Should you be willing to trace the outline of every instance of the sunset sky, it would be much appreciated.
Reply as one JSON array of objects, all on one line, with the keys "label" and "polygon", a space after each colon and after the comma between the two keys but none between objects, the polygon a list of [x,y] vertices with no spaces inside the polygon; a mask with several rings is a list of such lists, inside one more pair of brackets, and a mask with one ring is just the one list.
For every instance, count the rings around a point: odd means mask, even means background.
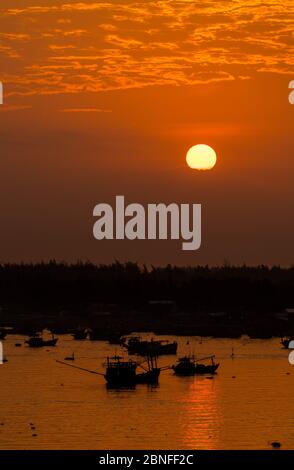
[{"label": "sunset sky", "polygon": [[[191,1],[187,0],[83,2],[54,0],[0,0],[0,79],[4,86],[4,105],[0,107],[0,166],[1,200],[0,261],[38,261],[53,258],[70,261],[86,259],[96,262],[110,262],[116,259],[151,264],[220,264],[224,262],[255,264],[294,264],[294,106],[288,103],[288,82],[294,78],[294,0]],[[202,248],[194,252],[183,252],[178,241],[98,241],[93,238],[93,207],[100,202],[114,203],[114,196],[124,194],[127,202],[150,203],[155,202],[202,203]],[[204,172],[188,169],[185,160],[187,149],[198,143],[208,144],[215,149],[218,159],[214,170]]]}]

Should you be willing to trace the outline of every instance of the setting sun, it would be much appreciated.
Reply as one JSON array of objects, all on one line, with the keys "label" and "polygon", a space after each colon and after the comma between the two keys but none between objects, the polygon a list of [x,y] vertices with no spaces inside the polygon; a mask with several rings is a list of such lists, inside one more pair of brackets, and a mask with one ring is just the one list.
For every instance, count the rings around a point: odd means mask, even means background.
[{"label": "setting sun", "polygon": [[204,144],[199,144],[191,147],[188,151],[186,155],[186,161],[188,166],[193,169],[202,170],[208,170],[212,169],[215,165],[217,159],[215,151],[209,146]]}]

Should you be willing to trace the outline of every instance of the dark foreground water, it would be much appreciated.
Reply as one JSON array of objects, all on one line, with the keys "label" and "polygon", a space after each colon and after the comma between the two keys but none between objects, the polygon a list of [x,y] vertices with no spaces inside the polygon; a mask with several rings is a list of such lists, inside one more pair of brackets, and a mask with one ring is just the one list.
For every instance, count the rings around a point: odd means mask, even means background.
[{"label": "dark foreground water", "polygon": [[[218,374],[212,379],[205,377],[176,377],[170,370],[161,373],[159,386],[154,389],[142,384],[134,390],[107,391],[103,377],[76,370],[56,363],[56,359],[62,359],[74,351],[77,357],[73,364],[103,372],[102,364],[106,355],[121,351],[119,347],[111,346],[105,342],[73,341],[70,336],[59,336],[57,348],[33,350],[24,345],[17,349],[14,342],[24,342],[24,337],[9,336],[3,343],[4,349],[8,362],[0,366],[0,449],[261,449],[270,448],[269,441],[280,440],[283,449],[294,449],[294,367],[288,363],[288,351],[280,349],[279,340],[233,340],[178,337],[180,355],[184,353],[194,353],[200,356],[214,353],[221,364]],[[177,360],[175,356],[160,357],[160,365],[172,364]],[[236,357],[231,358],[232,347]]]}]

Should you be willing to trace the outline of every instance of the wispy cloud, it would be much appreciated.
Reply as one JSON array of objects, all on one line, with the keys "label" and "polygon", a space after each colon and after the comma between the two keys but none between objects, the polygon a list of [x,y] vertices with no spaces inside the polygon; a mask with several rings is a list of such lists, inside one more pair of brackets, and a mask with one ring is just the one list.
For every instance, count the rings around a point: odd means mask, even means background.
[{"label": "wispy cloud", "polygon": [[21,105],[5,104],[1,106],[0,107],[0,112],[4,112],[19,111],[31,109],[32,107],[28,105]]},{"label": "wispy cloud", "polygon": [[91,108],[67,108],[59,110],[59,112],[64,113],[111,113],[112,111],[113,110],[109,109]]}]

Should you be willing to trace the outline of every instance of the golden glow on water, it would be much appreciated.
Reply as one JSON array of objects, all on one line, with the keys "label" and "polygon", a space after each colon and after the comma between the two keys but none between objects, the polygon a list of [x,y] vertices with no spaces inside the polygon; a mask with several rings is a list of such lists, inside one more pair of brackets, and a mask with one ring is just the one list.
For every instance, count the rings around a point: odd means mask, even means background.
[{"label": "golden glow on water", "polygon": [[[174,377],[171,371],[162,372],[159,388],[151,388],[141,385],[135,390],[110,391],[106,389],[103,377],[88,374],[56,363],[56,358],[61,359],[75,351],[76,365],[102,371],[101,364],[105,356],[119,349],[102,342],[75,342],[67,336],[60,336],[58,346],[49,350],[32,350],[25,346],[16,349],[13,344],[25,338],[9,337],[3,343],[8,362],[0,367],[1,380],[0,397],[0,448],[5,449],[164,449],[258,449],[269,448],[268,441],[277,440],[282,442],[283,449],[294,449],[294,430],[293,426],[294,406],[293,400],[294,388],[293,379],[294,369],[288,362],[288,351],[280,348],[278,339],[265,341],[217,340],[202,340],[189,338],[190,345],[186,346],[187,338],[179,338],[179,354],[194,352],[199,356],[215,353],[221,364],[218,375],[211,379],[204,377]],[[160,365],[173,364],[176,359],[173,355],[160,358]],[[230,357],[232,346],[235,350],[235,360]],[[31,422],[35,430],[31,429]]]},{"label": "golden glow on water", "polygon": [[200,376],[192,381],[188,378],[184,379],[184,383],[188,381],[188,389],[185,394],[183,400],[184,408],[185,412],[183,416],[182,429],[184,446],[188,448],[205,448],[216,449],[221,448],[219,443],[220,429],[222,426],[222,418],[220,414],[217,395],[218,391],[217,380]]}]

